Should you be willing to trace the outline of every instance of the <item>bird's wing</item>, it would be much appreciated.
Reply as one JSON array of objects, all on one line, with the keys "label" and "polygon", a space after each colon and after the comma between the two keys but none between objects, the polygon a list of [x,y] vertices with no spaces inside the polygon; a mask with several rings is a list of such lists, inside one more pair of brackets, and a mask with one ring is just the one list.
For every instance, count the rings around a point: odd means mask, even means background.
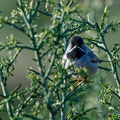
[{"label": "bird's wing", "polygon": [[99,59],[89,48],[86,48],[88,52],[89,53],[87,53],[91,60],[89,60],[93,63],[100,63],[105,62],[109,62],[111,61],[103,60]]},{"label": "bird's wing", "polygon": [[83,46],[90,59],[91,62],[94,63],[98,63],[100,60],[89,48],[85,45]]},{"label": "bird's wing", "polygon": [[88,54],[90,58],[92,63],[97,63],[101,60],[92,52],[89,52]]}]

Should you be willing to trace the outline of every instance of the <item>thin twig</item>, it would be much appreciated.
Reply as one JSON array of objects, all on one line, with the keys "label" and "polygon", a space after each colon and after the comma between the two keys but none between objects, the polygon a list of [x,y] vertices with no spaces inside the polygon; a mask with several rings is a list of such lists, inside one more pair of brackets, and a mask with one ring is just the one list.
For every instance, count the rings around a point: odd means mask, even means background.
[{"label": "thin twig", "polygon": [[53,66],[55,59],[57,50],[55,49],[53,53],[53,54],[50,65],[48,68],[47,72],[46,70],[45,78],[43,79],[46,79],[49,75]]},{"label": "thin twig", "polygon": [[112,69],[100,66],[98,68],[103,70],[111,72],[112,70]]},{"label": "thin twig", "polygon": [[19,48],[23,49],[32,50],[32,51],[37,50],[29,46],[25,45],[25,46],[20,45],[16,45],[14,46],[8,46],[8,49],[13,50],[11,49]]},{"label": "thin twig", "polygon": [[54,17],[53,16],[52,14],[45,11],[39,10],[40,13],[50,17]]},{"label": "thin twig", "polygon": [[28,38],[29,36],[24,29],[20,27],[15,24],[12,23],[8,21],[4,21],[5,24],[10,26],[13,27],[21,32],[26,35],[27,35]]},{"label": "thin twig", "polygon": [[30,17],[30,24],[35,17],[38,11],[38,9],[40,5],[41,1],[40,3],[40,0],[38,0],[37,3],[37,4],[35,8],[34,12]]},{"label": "thin twig", "polygon": [[64,104],[77,92],[79,88],[77,87],[83,83],[81,82],[74,88],[76,89],[74,89],[66,95],[65,99],[64,100],[55,111],[54,113],[56,114],[57,112],[62,106]]},{"label": "thin twig", "polygon": [[16,52],[16,53],[13,57],[9,64],[8,63],[9,67],[8,68],[11,66],[18,56],[22,50],[22,47],[21,49]]},{"label": "thin twig", "polygon": [[23,1],[22,0],[18,0],[18,3],[22,11],[23,18],[27,25],[28,26],[29,26],[30,20],[28,18],[23,5]]},{"label": "thin twig", "polygon": [[5,98],[7,98],[5,96],[0,94],[0,97]]}]

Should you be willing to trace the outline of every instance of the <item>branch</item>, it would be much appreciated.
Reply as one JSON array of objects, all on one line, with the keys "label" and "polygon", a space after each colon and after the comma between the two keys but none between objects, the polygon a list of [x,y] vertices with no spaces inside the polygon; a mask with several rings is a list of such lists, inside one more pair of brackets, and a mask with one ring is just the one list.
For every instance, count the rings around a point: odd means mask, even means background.
[{"label": "branch", "polygon": [[24,34],[28,36],[26,37],[29,37],[25,30],[24,29],[20,27],[15,24],[13,24],[8,21],[4,21],[4,23],[10,26],[11,28],[11,26],[18,30]]},{"label": "branch", "polygon": [[35,17],[38,11],[38,9],[40,5],[41,1],[40,3],[40,0],[38,0],[37,3],[36,7],[33,14],[31,15],[30,20],[30,24]]},{"label": "branch", "polygon": [[[81,16],[82,15],[77,14],[80,19],[82,19],[82,21],[86,24],[87,24],[94,29],[97,30],[97,27],[91,23],[86,20],[86,19]],[[78,21],[80,22],[79,19]]]},{"label": "branch", "polygon": [[47,16],[52,17],[53,17],[53,15],[45,11],[39,10],[40,13]]},{"label": "branch", "polygon": [[5,96],[0,94],[0,97],[5,98],[7,98]]},{"label": "branch", "polygon": [[[8,89],[7,89],[4,78],[3,73],[3,68],[1,64],[0,69],[0,82],[3,93],[3,97],[4,95],[8,100],[9,96]],[[6,106],[8,113],[10,119],[13,120],[14,116],[13,112],[12,107],[11,99],[10,99],[6,102]]]},{"label": "branch", "polygon": [[72,116],[69,118],[65,119],[67,120],[71,120],[71,118],[73,119],[79,119],[77,118],[81,119],[78,117],[82,117],[83,115],[87,115],[85,114],[93,110],[95,110],[97,109],[97,107],[94,107],[92,108],[91,108],[81,113],[77,114],[78,113],[74,114],[77,115],[73,118],[72,117]]},{"label": "branch", "polygon": [[34,91],[34,92],[33,92],[27,97],[25,101],[18,105],[18,109],[16,111],[16,116],[20,116],[19,115],[22,111],[23,109],[26,105],[32,98],[34,94],[35,91],[39,88],[39,85],[36,85]]},{"label": "branch", "polygon": [[[21,8],[23,14],[23,18],[29,30],[29,34],[31,34],[29,36],[31,41],[33,45],[33,48],[36,49],[35,52],[35,56],[38,61],[38,68],[40,72],[42,81],[44,77],[44,73],[42,69],[43,67],[42,66],[41,59],[39,53],[39,49],[38,51],[36,40],[34,36],[34,32],[32,27],[31,29],[31,24],[32,20],[30,23],[30,21],[27,17],[26,13],[23,6],[22,0],[18,0],[19,5]],[[35,13],[36,13],[35,11],[34,15],[35,17]],[[38,8],[37,7],[37,9],[38,9]],[[31,19],[31,18],[30,17],[30,19]]]},{"label": "branch", "polygon": [[107,25],[103,32],[103,33],[99,35],[101,36],[103,43],[104,47],[106,50],[107,55],[109,60],[111,64],[112,72],[117,84],[118,88],[120,88],[120,81],[117,70],[115,66],[117,66],[115,65],[117,64],[112,61],[113,60],[113,56],[112,55],[108,49],[106,42],[104,37],[107,29],[108,29]]},{"label": "branch", "polygon": [[46,55],[53,49],[52,48],[48,49],[45,53],[42,54],[41,59]]},{"label": "branch", "polygon": [[16,45],[14,46],[10,47],[12,46],[8,47],[10,46],[7,47],[11,50],[12,49],[18,48],[31,50],[33,51],[37,49],[35,49],[29,46],[25,45],[25,46],[20,45]]},{"label": "branch", "polygon": [[105,100],[105,103],[103,103],[112,107],[118,112],[119,112],[119,109],[113,105],[109,102]]},{"label": "branch", "polygon": [[105,48],[101,46],[97,43],[90,41],[90,43],[91,43],[100,49],[106,52],[106,49]]},{"label": "branch", "polygon": [[[74,89],[66,95],[65,99],[64,100],[54,112],[55,115],[62,106],[64,104],[79,90],[78,86],[82,84],[82,82],[81,82],[74,88],[76,89]],[[78,88],[78,89],[77,90],[77,88]],[[80,88],[80,90],[81,90],[81,89]]]},{"label": "branch", "polygon": [[11,93],[12,96],[17,90],[18,92],[18,90],[21,86],[21,84],[19,84]]},{"label": "branch", "polygon": [[111,72],[112,70],[113,69],[102,67],[103,66],[99,66],[98,68],[103,70]]},{"label": "branch", "polygon": [[83,24],[75,28],[67,29],[61,34],[61,36],[65,36],[63,35],[69,32],[75,31],[75,30],[79,29],[85,25]]},{"label": "branch", "polygon": [[33,120],[43,120],[41,119],[37,119],[39,118],[32,116],[34,115],[26,114],[22,114],[22,116],[24,116],[26,118],[31,118]]},{"label": "branch", "polygon": [[53,54],[50,65],[47,71],[46,72],[44,79],[46,79],[49,75],[53,66],[55,59],[57,50],[55,49],[53,53]]},{"label": "branch", "polygon": [[120,96],[114,91],[109,87],[106,85],[102,84],[105,88],[110,90],[111,94],[112,93],[120,99]]},{"label": "branch", "polygon": [[8,65],[8,70],[9,68],[13,63],[16,59],[22,50],[22,47],[20,50],[19,49],[15,55],[14,55],[12,59]]},{"label": "branch", "polygon": [[18,3],[22,11],[23,18],[28,27],[29,27],[30,20],[28,18],[23,5],[23,1],[22,0],[18,0]]}]

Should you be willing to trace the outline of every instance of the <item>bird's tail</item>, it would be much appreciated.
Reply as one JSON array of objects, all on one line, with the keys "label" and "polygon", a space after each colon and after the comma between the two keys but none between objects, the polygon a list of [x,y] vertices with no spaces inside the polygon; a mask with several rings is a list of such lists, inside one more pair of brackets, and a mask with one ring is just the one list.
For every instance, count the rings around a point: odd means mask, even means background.
[{"label": "bird's tail", "polygon": [[99,60],[99,63],[107,62],[111,62],[110,61],[104,60]]}]

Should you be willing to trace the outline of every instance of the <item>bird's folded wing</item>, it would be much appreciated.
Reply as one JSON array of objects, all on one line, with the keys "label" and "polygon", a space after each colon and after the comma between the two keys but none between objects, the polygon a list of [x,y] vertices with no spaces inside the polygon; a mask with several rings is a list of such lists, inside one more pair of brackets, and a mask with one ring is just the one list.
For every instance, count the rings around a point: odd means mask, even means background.
[{"label": "bird's folded wing", "polygon": [[90,52],[88,54],[91,59],[91,62],[94,63],[98,63],[100,60],[94,53]]}]

